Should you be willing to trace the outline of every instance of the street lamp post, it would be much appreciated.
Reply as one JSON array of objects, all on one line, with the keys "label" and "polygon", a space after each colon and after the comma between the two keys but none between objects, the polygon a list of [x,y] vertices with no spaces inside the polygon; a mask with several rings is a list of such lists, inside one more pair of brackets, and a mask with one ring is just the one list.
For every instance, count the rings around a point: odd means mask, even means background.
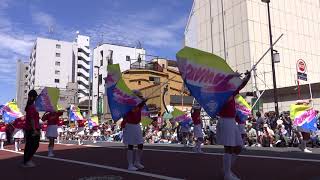
[{"label": "street lamp post", "polygon": [[95,66],[93,67],[98,69],[98,74],[97,72],[98,76],[97,74],[98,80],[97,87],[98,85],[97,90],[98,90],[97,95],[98,98],[97,103],[97,112],[98,118],[100,118],[100,114],[99,110],[100,106],[100,93],[99,95],[100,91],[99,93],[100,89],[99,90],[100,83],[100,66]]},{"label": "street lamp post", "polygon": [[269,32],[270,45],[271,59],[273,80],[273,88],[274,102],[276,115],[278,118],[279,114],[278,99],[277,90],[276,79],[275,70],[274,53],[273,47],[272,32],[271,26],[270,9],[270,0],[261,0],[262,2],[267,3],[268,16]]}]

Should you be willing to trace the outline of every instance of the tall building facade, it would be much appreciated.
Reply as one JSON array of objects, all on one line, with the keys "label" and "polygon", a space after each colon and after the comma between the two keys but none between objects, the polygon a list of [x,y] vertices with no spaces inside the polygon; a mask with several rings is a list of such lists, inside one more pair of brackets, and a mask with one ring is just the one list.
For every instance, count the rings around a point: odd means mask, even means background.
[{"label": "tall building facade", "polygon": [[[267,5],[259,0],[194,0],[185,31],[185,45],[206,51],[211,52],[224,58],[233,69],[242,72],[251,69],[253,65],[257,62],[268,49],[270,45],[268,22]],[[279,89],[279,106],[280,110],[288,110],[290,104],[298,99],[297,76],[296,64],[299,59],[303,59],[307,65],[307,71],[308,81],[300,81],[299,83],[307,90],[303,91],[300,98],[310,98],[313,93],[314,105],[320,108],[320,95],[311,89],[309,92],[307,83],[312,85],[309,87],[316,87],[320,80],[319,58],[320,58],[320,18],[320,1],[290,0],[271,0],[270,4],[271,22],[272,32],[274,41],[282,34],[284,34],[283,38],[273,47],[280,54],[280,62],[275,64],[276,82]],[[274,110],[273,95],[271,92],[273,88],[271,61],[270,53],[262,59],[250,81],[243,91],[246,92],[260,91],[264,111]]]},{"label": "tall building facade", "polygon": [[28,85],[27,76],[28,78],[28,68],[29,70],[28,64],[27,62],[23,62],[20,60],[17,61],[16,78],[16,100],[19,108],[23,111],[27,101]]},{"label": "tall building facade", "polygon": [[[104,86],[105,85],[104,78],[107,77],[107,64],[119,64],[122,72],[129,69],[131,64],[137,62],[140,56],[141,61],[144,62],[146,52],[143,48],[139,48],[127,46],[112,44],[105,43],[98,46],[93,50],[93,65],[92,88],[92,113],[97,115],[99,105],[99,112],[104,113],[106,110],[106,108],[103,108],[103,104],[108,104],[104,94],[105,89]],[[97,92],[99,88],[99,93]]]},{"label": "tall building facade", "polygon": [[[77,36],[74,42],[69,42],[51,39],[41,38],[37,38],[31,52],[29,64],[28,66],[27,81],[28,90],[34,89],[39,91],[45,87],[58,87],[62,93],[60,94],[68,94],[69,99],[70,93],[74,95],[72,102],[74,104],[84,104],[87,109],[89,97],[90,60],[89,37],[77,34]],[[64,97],[60,97],[60,101],[70,102]],[[73,92],[62,92],[70,90],[70,86]],[[74,87],[76,83],[76,87]]]},{"label": "tall building facade", "polygon": [[89,43],[90,45],[90,40],[88,36],[78,35],[76,39],[76,47],[77,49],[75,53],[76,53],[76,68],[73,68],[73,70],[76,69],[77,74],[76,72],[78,86],[79,92],[78,96],[79,98],[79,102],[81,103],[85,101],[89,102],[90,80],[90,54]]}]

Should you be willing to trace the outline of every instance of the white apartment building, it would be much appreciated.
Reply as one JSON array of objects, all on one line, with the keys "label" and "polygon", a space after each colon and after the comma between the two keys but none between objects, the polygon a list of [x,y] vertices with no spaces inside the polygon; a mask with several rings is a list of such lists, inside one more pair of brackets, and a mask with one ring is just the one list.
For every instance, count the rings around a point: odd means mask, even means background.
[{"label": "white apartment building", "polygon": [[[107,64],[119,64],[122,72],[126,70],[130,69],[130,64],[131,64],[137,61],[139,56],[144,63],[146,51],[144,49],[120,45],[104,43],[94,48],[93,53],[93,60],[92,93],[92,113],[97,115],[98,109],[98,93],[100,98],[99,108],[104,109],[103,112],[107,112],[107,107],[103,108],[103,104],[107,104],[106,98],[104,94],[105,89],[104,86],[105,85],[104,78],[107,77]],[[99,88],[99,93],[97,92]]]},{"label": "white apartment building", "polygon": [[16,78],[16,99],[18,106],[22,112],[25,106],[26,106],[28,90],[28,84],[27,80],[28,74],[28,64],[27,62],[23,62],[20,60],[17,61]]},{"label": "white apartment building", "polygon": [[81,103],[87,101],[86,105],[88,104],[89,94],[89,82],[90,60],[89,37],[77,34],[75,42],[69,42],[57,40],[42,38],[37,38],[34,46],[31,53],[30,58],[27,80],[28,90],[34,89],[39,90],[45,87],[57,87],[62,91],[67,89],[67,85],[71,83],[77,83],[77,94],[74,95],[78,98],[77,99],[76,103]]},{"label": "white apartment building", "polygon": [[[211,52],[224,58],[233,69],[242,72],[250,69],[260,58],[270,46],[269,41],[269,34],[267,10],[267,4],[257,0],[194,0],[185,31],[185,45],[206,51]],[[306,62],[308,81],[300,81],[301,86],[301,98],[310,98],[309,83],[311,84],[315,107],[320,109],[320,95],[316,89],[318,89],[320,78],[319,73],[320,59],[320,1],[310,0],[271,0],[270,5],[271,22],[273,38],[273,42],[283,33],[283,38],[276,44],[274,48],[280,55],[280,62],[275,64],[276,76],[278,90],[279,106],[279,110],[288,110],[291,103],[298,99],[297,82],[297,75],[296,64],[297,60],[302,59]],[[258,89],[261,93],[266,90],[261,97],[264,111],[274,110],[273,96],[272,91],[273,87],[271,61],[270,52],[257,67],[256,76],[253,76],[243,92],[252,92]]]}]

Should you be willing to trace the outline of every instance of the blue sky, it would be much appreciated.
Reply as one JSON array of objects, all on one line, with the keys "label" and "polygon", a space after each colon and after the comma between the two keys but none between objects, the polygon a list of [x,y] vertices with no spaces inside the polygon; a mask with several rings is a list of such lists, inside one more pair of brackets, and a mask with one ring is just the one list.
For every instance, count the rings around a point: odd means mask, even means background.
[{"label": "blue sky", "polygon": [[[175,53],[182,47],[183,41],[183,34],[185,26],[192,4],[192,0],[89,0],[14,0],[0,0],[0,104],[15,98],[16,86],[16,62],[18,58],[27,61],[31,51],[32,46],[36,37],[48,37],[61,40],[73,41],[78,29],[81,34],[91,36],[91,48],[95,47],[101,41],[106,42],[121,43],[134,46],[139,40],[148,53],[172,59],[175,59]],[[49,33],[49,28],[53,29],[53,33]]]}]

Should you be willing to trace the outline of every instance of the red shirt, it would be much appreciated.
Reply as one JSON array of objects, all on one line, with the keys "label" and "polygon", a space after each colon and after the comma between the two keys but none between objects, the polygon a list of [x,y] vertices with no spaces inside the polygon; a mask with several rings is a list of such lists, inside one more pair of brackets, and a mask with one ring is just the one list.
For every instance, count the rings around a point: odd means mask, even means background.
[{"label": "red shirt", "polygon": [[63,119],[59,119],[58,124],[58,126],[63,126],[64,124],[64,120]]},{"label": "red shirt", "polygon": [[78,126],[79,127],[84,127],[85,126],[85,122],[87,121],[83,120],[77,120]]},{"label": "red shirt", "polygon": [[39,122],[39,114],[36,109],[34,103],[33,105],[29,105],[26,110],[26,120],[25,129],[28,130],[33,130],[33,128],[31,122],[32,121],[34,122],[35,128],[35,129],[39,130],[40,129]]},{"label": "red shirt", "polygon": [[47,122],[48,124],[49,125],[58,125],[59,121],[59,116],[63,115],[63,112],[50,112],[46,114],[42,117],[43,122],[44,121],[49,121]]},{"label": "red shirt", "polygon": [[46,131],[48,126],[46,123],[43,123],[41,127],[42,131]]},{"label": "red shirt", "polygon": [[26,122],[24,118],[22,117],[23,118],[18,118],[14,121],[12,125],[17,129],[23,129],[25,126]]},{"label": "red shirt", "polygon": [[6,132],[6,124],[4,123],[0,123],[0,132]]},{"label": "red shirt", "polygon": [[201,124],[200,112],[201,112],[199,108],[199,110],[197,109],[196,111],[195,109],[191,115],[194,125]]},{"label": "red shirt", "polygon": [[133,108],[133,110],[127,113],[123,118],[123,119],[122,123],[125,123],[123,124],[120,125],[126,125],[124,124],[126,123],[135,124],[139,124],[141,121],[141,112],[144,105],[144,103],[142,103],[137,106],[138,107]]},{"label": "red shirt", "polygon": [[231,97],[231,99],[229,99],[223,107],[221,111],[219,112],[219,116],[223,118],[235,118],[236,116],[236,110],[234,97]]}]

